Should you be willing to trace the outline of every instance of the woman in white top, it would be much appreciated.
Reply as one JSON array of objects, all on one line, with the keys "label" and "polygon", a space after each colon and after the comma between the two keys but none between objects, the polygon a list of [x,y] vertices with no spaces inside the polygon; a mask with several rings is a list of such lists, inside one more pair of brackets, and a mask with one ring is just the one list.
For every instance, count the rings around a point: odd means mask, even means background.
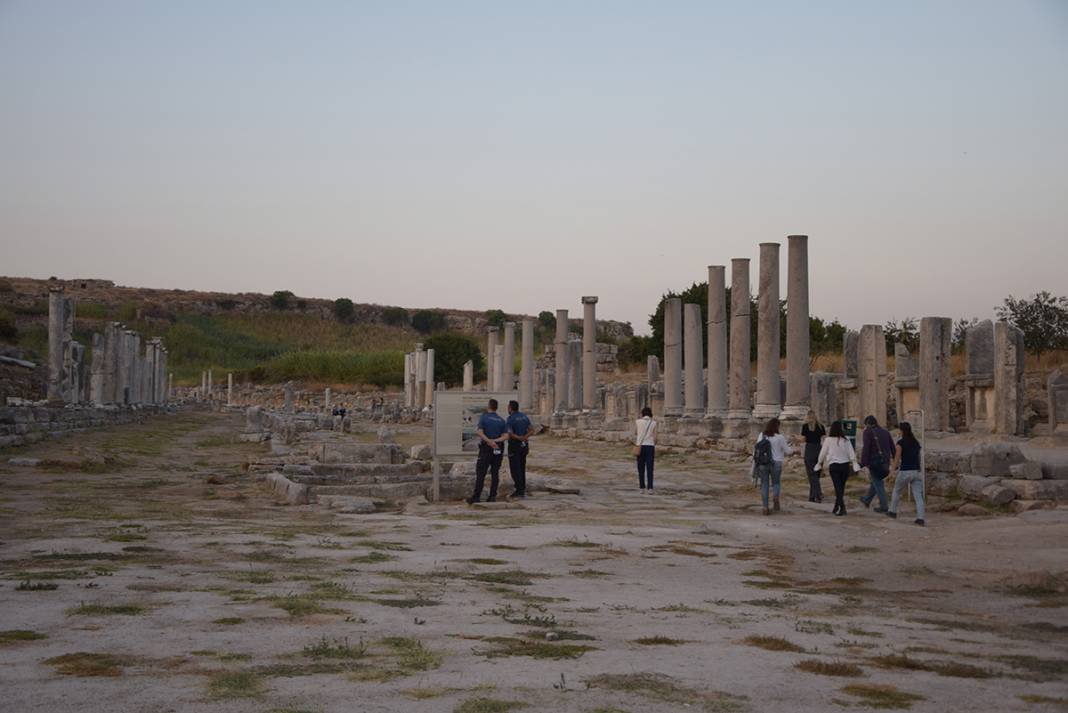
[{"label": "woman in white top", "polygon": [[[642,417],[636,420],[636,428],[635,445],[638,450],[636,458],[640,489],[643,493],[647,492],[652,493],[653,485],[655,446],[657,431],[657,423],[652,417],[652,411],[650,407],[644,407],[641,412]],[[646,473],[648,486],[646,484]]]},{"label": "woman in white top", "polygon": [[[754,452],[754,471],[760,480],[762,502],[764,515],[769,515],[769,482],[773,493],[773,511],[780,512],[781,478],[782,468],[786,456],[790,454],[792,450],[784,436],[779,432],[780,422],[778,418],[772,418],[767,422],[763,432],[759,435]],[[760,444],[766,440],[765,446]]]},{"label": "woman in white top", "polygon": [[826,464],[829,468],[830,475],[835,491],[835,503],[833,514],[837,516],[845,516],[844,493],[845,484],[850,474],[850,465],[853,472],[859,472],[860,467],[857,461],[855,450],[849,439],[845,438],[841,422],[836,420],[830,427],[827,437],[824,439],[816,466],[816,470],[822,470]]}]

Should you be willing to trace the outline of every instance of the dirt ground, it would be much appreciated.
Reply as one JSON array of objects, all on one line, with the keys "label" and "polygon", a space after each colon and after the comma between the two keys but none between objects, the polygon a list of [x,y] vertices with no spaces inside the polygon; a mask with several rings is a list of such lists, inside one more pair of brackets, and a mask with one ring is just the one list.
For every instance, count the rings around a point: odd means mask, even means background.
[{"label": "dirt ground", "polygon": [[[829,505],[809,505],[801,467],[788,463],[783,512],[766,518],[742,468],[707,455],[659,455],[656,495],[640,494],[627,448],[547,437],[534,439],[529,471],[574,481],[581,495],[542,494],[495,509],[414,501],[375,515],[341,515],[317,507],[280,505],[242,467],[268,448],[234,441],[244,419],[234,415],[182,413],[33,446],[0,456],[0,676],[4,711],[315,711],[656,713],[662,711],[820,711],[844,708],[910,709],[914,711],[1068,711],[1067,508],[971,519],[930,511],[926,528],[915,526],[909,504],[896,522],[859,506],[860,480],[852,482],[848,517],[832,518]],[[429,431],[409,426],[402,442],[429,442]],[[10,465],[11,456],[47,459],[35,466]]]}]

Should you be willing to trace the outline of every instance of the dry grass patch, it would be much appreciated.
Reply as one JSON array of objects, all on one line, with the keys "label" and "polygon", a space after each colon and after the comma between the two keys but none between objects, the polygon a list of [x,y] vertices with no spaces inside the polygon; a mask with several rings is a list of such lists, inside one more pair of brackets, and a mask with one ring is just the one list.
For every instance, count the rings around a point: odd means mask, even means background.
[{"label": "dry grass patch", "polygon": [[554,643],[542,640],[517,638],[518,637],[489,637],[483,640],[492,645],[491,649],[473,652],[487,658],[495,658],[521,656],[525,656],[537,659],[559,660],[580,658],[584,653],[597,649],[591,646],[582,644]]},{"label": "dry grass patch", "polygon": [[891,669],[932,672],[944,677],[970,678],[985,679],[995,675],[990,670],[967,664],[956,662],[930,661],[911,658],[906,654],[888,654],[870,659],[873,664],[885,669]]},{"label": "dry grass patch", "polygon": [[828,662],[815,659],[806,659],[795,664],[796,669],[810,673],[827,676],[840,677],[860,677],[864,675],[862,670],[859,666],[849,663],[837,661]]},{"label": "dry grass patch", "polygon": [[128,662],[122,657],[101,653],[78,652],[45,659],[42,663],[55,667],[58,674],[82,677],[116,677],[122,675],[123,665]]},{"label": "dry grass patch", "polygon": [[212,674],[208,682],[208,692],[211,699],[218,700],[228,700],[246,698],[258,698],[262,696],[264,691],[264,685],[262,679],[253,672],[229,672],[223,671]]},{"label": "dry grass patch", "polygon": [[909,709],[914,702],[926,700],[924,696],[901,691],[890,685],[868,684],[852,684],[839,689],[848,695],[861,699],[861,705],[877,709]]},{"label": "dry grass patch", "polygon": [[687,644],[692,642],[688,640],[679,639],[658,635],[656,636],[644,637],[632,640],[632,643],[644,646],[677,646]]},{"label": "dry grass patch", "polygon": [[586,680],[587,687],[593,689],[605,689],[629,695],[638,695],[662,702],[678,704],[688,707],[699,706],[708,711],[715,711],[727,713],[744,709],[743,698],[715,690],[699,690],[686,687],[673,678],[663,674],[639,673],[641,674],[601,674]]},{"label": "dry grass patch", "polygon": [[517,569],[509,570],[479,573],[469,576],[472,580],[484,583],[515,586],[529,586],[534,584],[534,579],[549,577],[546,574],[529,572]]},{"label": "dry grass patch", "polygon": [[796,653],[801,653],[806,650],[802,647],[782,637],[756,635],[752,635],[745,638],[742,642],[747,645],[771,651],[776,651]]},{"label": "dry grass patch", "polygon": [[107,605],[95,603],[89,604],[83,603],[75,607],[68,608],[65,613],[69,616],[108,616],[112,615],[131,616],[142,615],[148,611],[148,607],[134,604],[116,605]]},{"label": "dry grass patch", "polygon": [[5,630],[0,632],[0,646],[21,642],[39,640],[48,638],[45,634],[30,630]]}]

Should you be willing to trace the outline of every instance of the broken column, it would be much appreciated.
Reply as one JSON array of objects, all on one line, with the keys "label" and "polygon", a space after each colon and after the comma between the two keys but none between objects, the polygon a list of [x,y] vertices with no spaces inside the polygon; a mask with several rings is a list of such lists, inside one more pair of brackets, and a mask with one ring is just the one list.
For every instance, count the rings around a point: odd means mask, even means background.
[{"label": "broken column", "polygon": [[647,358],[647,381],[650,387],[661,379],[660,365],[659,358],[654,355],[649,355]]},{"label": "broken column", "polygon": [[665,416],[681,416],[683,412],[682,373],[683,310],[681,298],[671,297],[665,301],[664,314],[664,362],[663,366],[664,394],[663,412]]},{"label": "broken column", "polygon": [[165,400],[168,401],[173,398],[174,394],[173,379],[173,372],[169,372],[167,379],[167,390]]},{"label": "broken column", "polygon": [[683,333],[684,361],[685,377],[684,382],[685,392],[684,415],[694,417],[704,415],[703,355],[704,349],[701,308],[698,304],[687,303],[683,305],[684,328]]},{"label": "broken column", "polygon": [[522,410],[530,411],[534,409],[535,376],[534,343],[534,319],[526,318],[522,321],[521,340],[521,366],[519,386],[519,403]]},{"label": "broken column", "polygon": [[465,392],[473,391],[474,385],[474,363],[471,359],[463,364],[463,383],[462,390]]},{"label": "broken column", "polygon": [[435,349],[426,349],[426,363],[425,384],[424,405],[432,406],[434,398],[433,394],[435,389],[436,382],[435,363]]},{"label": "broken column", "polygon": [[863,325],[857,342],[858,366],[858,402],[859,412],[855,416],[861,420],[870,415],[874,415],[880,425],[886,426],[887,414],[887,365],[885,340],[882,325]]},{"label": "broken column", "polygon": [[[924,413],[924,426],[927,431],[947,431],[949,426],[950,355],[952,334],[952,318],[923,317],[920,324],[919,345],[918,380],[920,406]],[[904,412],[899,404],[898,411],[899,420],[903,419]]]},{"label": "broken column", "polygon": [[1047,392],[1049,416],[1049,434],[1060,439],[1068,434],[1068,375],[1059,370],[1054,370],[1049,376],[1047,382]]},{"label": "broken column", "polygon": [[766,242],[760,244],[758,316],[757,393],[753,416],[761,420],[780,417],[782,411],[780,374],[779,369],[781,349],[779,283],[779,243]]},{"label": "broken column", "polygon": [[421,410],[425,406],[426,384],[426,352],[424,351],[422,343],[417,343],[415,354],[415,388],[413,408]]},{"label": "broken column", "polygon": [[782,415],[787,418],[804,419],[811,405],[810,369],[810,328],[808,270],[808,235],[789,235],[788,239],[788,286],[787,303],[786,378],[786,400]]},{"label": "broken column", "polygon": [[505,382],[505,364],[506,360],[504,350],[505,348],[503,344],[497,344],[494,348],[494,357],[493,361],[495,369],[495,373],[493,381],[495,391],[501,391],[505,390],[503,386]]},{"label": "broken column", "polygon": [[209,400],[214,400],[213,377],[213,369],[209,369],[207,376],[207,386],[208,396]]},{"label": "broken column", "polygon": [[995,393],[994,384],[994,326],[992,320],[984,320],[965,331],[965,372],[963,380],[967,390],[965,405],[965,422],[969,431],[984,433],[994,432]]},{"label": "broken column", "polygon": [[576,411],[580,410],[582,406],[583,390],[583,372],[582,365],[583,343],[581,338],[568,340],[568,377],[569,381],[568,396],[569,409]]},{"label": "broken column", "polygon": [[283,411],[285,415],[292,415],[294,410],[294,396],[293,383],[290,380],[283,385],[284,398]]},{"label": "broken column", "polygon": [[412,392],[411,363],[412,355],[410,352],[404,354],[403,379],[404,406],[408,408],[412,408]]},{"label": "broken column", "polygon": [[[233,373],[228,371],[227,378],[227,406],[233,406]],[[326,389],[326,396],[327,408],[329,408],[329,389]]]},{"label": "broken column", "polygon": [[898,422],[908,420],[908,412],[922,408],[921,403],[917,360],[911,354],[905,344],[895,343],[895,375],[894,386],[897,417]]},{"label": "broken column", "polygon": [[583,386],[582,405],[584,409],[593,410],[598,409],[598,390],[596,370],[597,357],[596,348],[596,305],[599,299],[595,296],[583,296],[581,299],[584,311],[583,322],[583,335],[582,378]]},{"label": "broken column", "polygon": [[496,363],[496,359],[498,340],[498,328],[494,326],[489,326],[487,330],[487,391],[496,391],[499,387],[496,381],[498,372]]},{"label": "broken column", "polygon": [[92,339],[92,353],[90,369],[90,381],[89,386],[90,390],[89,401],[95,405],[105,404],[104,395],[105,348],[105,334],[94,333]]},{"label": "broken column", "polygon": [[1025,375],[1025,350],[1023,332],[1005,321],[997,321],[994,326],[994,383],[995,401],[994,422],[995,432],[1008,435],[1023,435],[1025,431],[1024,408],[1026,402]]},{"label": "broken column", "polygon": [[559,308],[556,312],[556,325],[554,343],[555,348],[554,389],[555,400],[554,411],[559,412],[567,411],[568,405],[568,390],[569,378],[567,366],[568,360],[568,310]]},{"label": "broken column", "polygon": [[48,347],[48,370],[47,399],[52,402],[63,402],[67,387],[65,380],[69,348],[69,344],[72,338],[73,314],[73,302],[64,296],[63,287],[51,289],[49,293]]},{"label": "broken column", "polygon": [[706,416],[717,418],[725,418],[728,410],[728,380],[726,304],[725,281],[725,266],[708,266],[707,379],[707,395]]},{"label": "broken column", "polygon": [[730,329],[730,371],[728,417],[734,419],[748,419],[752,417],[751,382],[750,309],[749,258],[735,258],[731,260],[732,274],[730,309],[731,316]]},{"label": "broken column", "polygon": [[502,353],[504,357],[504,362],[501,370],[503,375],[503,379],[500,385],[500,389],[504,391],[510,391],[514,388],[515,382],[514,373],[515,351],[515,322],[505,322],[503,333],[503,346]]}]

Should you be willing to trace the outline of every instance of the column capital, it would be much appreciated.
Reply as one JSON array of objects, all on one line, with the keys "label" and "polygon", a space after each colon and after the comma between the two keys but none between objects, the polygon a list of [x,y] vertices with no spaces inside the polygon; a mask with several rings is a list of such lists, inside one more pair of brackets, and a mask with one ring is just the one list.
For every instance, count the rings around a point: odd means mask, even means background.
[{"label": "column capital", "polygon": [[580,301],[584,304],[595,304],[599,301],[597,296],[583,296]]}]

